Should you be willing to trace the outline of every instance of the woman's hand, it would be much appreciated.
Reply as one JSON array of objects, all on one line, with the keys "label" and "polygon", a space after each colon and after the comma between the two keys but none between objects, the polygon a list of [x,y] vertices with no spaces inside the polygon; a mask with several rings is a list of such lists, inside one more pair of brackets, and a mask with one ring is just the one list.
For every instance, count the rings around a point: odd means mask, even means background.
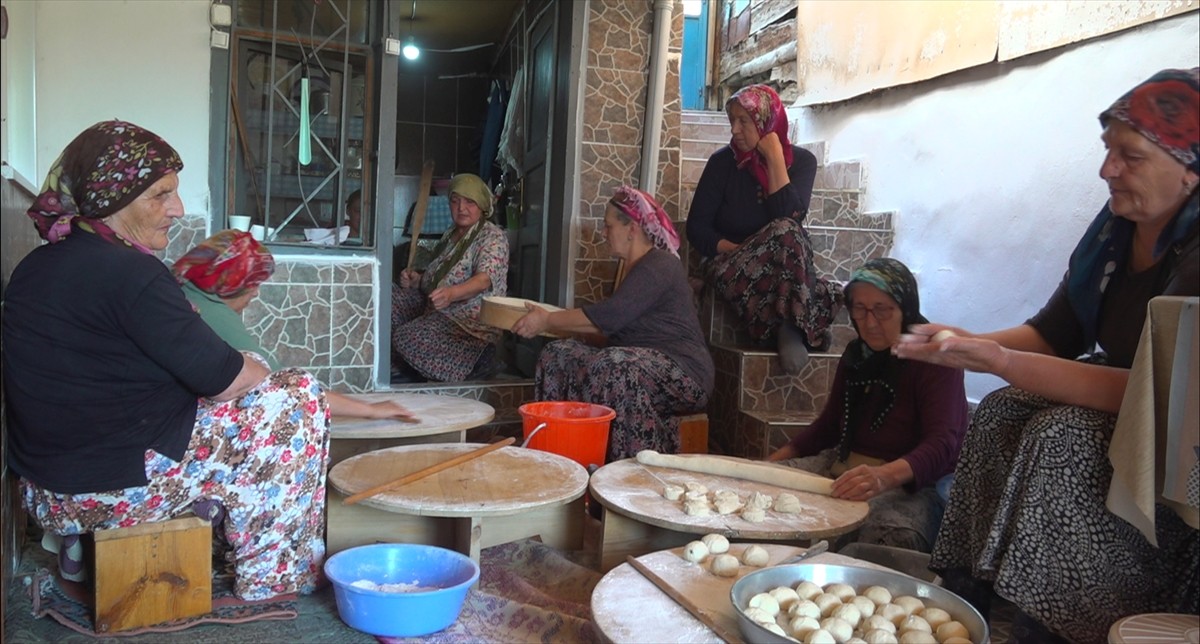
[{"label": "woman's hand", "polygon": [[[918,324],[911,327],[909,333],[901,335],[899,342],[892,349],[892,353],[900,358],[918,360],[935,364],[973,371],[1000,375],[1006,370],[1011,356],[1010,352],[994,340],[980,338],[958,328],[937,324]],[[940,331],[950,331],[953,335],[940,340],[933,340]]]},{"label": "woman's hand", "polygon": [[773,462],[790,459],[797,456],[796,451],[793,445],[789,443],[778,449],[767,457],[767,462]]},{"label": "woman's hand", "polygon": [[834,481],[831,494],[834,498],[856,501],[866,501],[894,487],[888,483],[880,467],[860,465],[846,471]]},{"label": "woman's hand", "polygon": [[441,310],[445,308],[455,301],[454,295],[453,291],[454,287],[447,286],[434,289],[429,296],[429,300],[436,310]]},{"label": "woman's hand", "polygon": [[718,240],[717,249],[718,254],[722,254],[736,251],[740,248],[740,244],[735,243],[729,240],[723,238]]},{"label": "woman's hand", "polygon": [[549,318],[550,312],[530,302],[525,302],[527,313],[519,319],[513,324],[512,331],[522,337],[531,338],[541,333],[547,329],[549,325]]},{"label": "woman's hand", "polygon": [[782,162],[784,160],[782,144],[776,132],[771,132],[760,138],[756,147],[759,153],[769,162],[773,160],[778,160]]},{"label": "woman's hand", "polygon": [[403,288],[412,288],[419,285],[421,277],[421,273],[406,268],[401,271],[399,285]]},{"label": "woman's hand", "polygon": [[362,417],[366,418],[381,419],[393,418],[408,421],[416,422],[417,420],[410,411],[401,405],[393,401],[381,401],[379,402],[369,403]]},{"label": "woman's hand", "polygon": [[346,417],[381,419],[396,419],[411,422],[418,422],[409,410],[393,401],[369,402],[330,390],[326,390],[326,395],[332,415]]}]

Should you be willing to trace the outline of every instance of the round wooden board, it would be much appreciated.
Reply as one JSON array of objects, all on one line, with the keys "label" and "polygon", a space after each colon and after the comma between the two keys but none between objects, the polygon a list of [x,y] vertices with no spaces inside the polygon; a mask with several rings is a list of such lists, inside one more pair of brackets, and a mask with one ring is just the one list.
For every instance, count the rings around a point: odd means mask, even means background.
[{"label": "round wooden board", "polygon": [[416,417],[418,422],[408,422],[391,419],[370,419],[333,416],[329,432],[332,439],[362,439],[407,438],[425,436],[469,429],[488,423],[494,418],[495,412],[491,405],[474,399],[418,393],[383,392],[366,394],[351,394],[350,397],[368,402],[393,401],[405,407]]},{"label": "round wooden board", "polygon": [[[730,537],[775,540],[801,540],[833,537],[849,532],[863,523],[869,510],[868,503],[841,500],[826,496],[751,481],[674,469],[641,465],[634,459],[626,459],[605,465],[592,475],[590,485],[591,493],[610,510],[614,510],[644,523],[682,532],[701,534],[718,532]],[[768,510],[764,522],[752,523],[741,518],[739,514],[719,515],[714,512],[706,517],[691,516],[683,512],[683,501],[669,501],[661,495],[665,483],[683,486],[688,482],[697,482],[707,487],[710,494],[719,490],[734,490],[744,502],[755,491],[777,498],[780,493],[791,493],[800,500],[803,510],[797,514],[786,514]]]},{"label": "round wooden board", "polygon": [[[574,461],[550,452],[508,446],[410,483],[363,500],[359,504],[382,510],[418,516],[449,517],[480,517],[513,515],[529,509],[569,503],[583,495],[588,479],[587,471]],[[335,465],[328,474],[329,483],[339,492],[348,496],[480,448],[481,444],[455,443],[392,447],[352,457]]]},{"label": "round wooden board", "polygon": [[[605,637],[611,642],[721,642],[717,635],[626,562],[606,574],[593,590],[591,603],[594,620]],[[710,573],[704,566],[682,559],[682,548],[674,548],[643,555],[637,559],[696,605],[710,614],[732,633],[740,632],[730,597],[732,586],[742,576],[761,568],[742,565],[738,577],[719,577]],[[803,552],[803,548],[774,544],[761,544],[770,554],[768,566],[776,565]],[[862,566],[886,570],[881,566],[835,554],[821,554],[804,562]],[[733,543],[729,552],[737,557],[748,544]]]}]

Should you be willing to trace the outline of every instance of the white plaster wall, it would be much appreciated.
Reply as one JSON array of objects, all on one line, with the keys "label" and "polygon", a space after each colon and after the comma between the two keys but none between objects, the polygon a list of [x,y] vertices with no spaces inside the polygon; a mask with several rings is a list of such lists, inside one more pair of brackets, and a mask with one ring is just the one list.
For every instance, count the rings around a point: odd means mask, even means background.
[{"label": "white plaster wall", "polygon": [[[1108,197],[1098,173],[1103,154],[1097,115],[1128,89],[1165,67],[1192,67],[1200,64],[1200,13],[1193,13],[1002,64],[991,64],[832,106],[790,109],[795,141],[829,141],[829,161],[859,159],[867,175],[863,198],[865,211],[897,211],[894,256],[907,264],[919,279],[923,311],[929,319],[981,332],[1019,325],[1040,308],[1059,282],[1077,240]],[[967,374],[968,397],[975,401],[1004,382],[986,374]]]},{"label": "white plaster wall", "polygon": [[162,136],[179,152],[186,166],[180,176],[180,192],[188,214],[206,214],[209,210],[208,166],[210,64],[208,2],[197,0],[38,0],[36,6],[36,177],[30,177],[40,187],[49,168],[67,144],[83,129],[101,120],[117,118],[136,123]]}]

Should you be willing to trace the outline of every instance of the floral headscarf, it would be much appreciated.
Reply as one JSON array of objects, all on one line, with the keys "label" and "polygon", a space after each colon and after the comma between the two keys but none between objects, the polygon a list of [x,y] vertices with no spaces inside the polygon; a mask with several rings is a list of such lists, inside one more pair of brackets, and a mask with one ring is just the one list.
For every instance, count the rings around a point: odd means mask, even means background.
[{"label": "floral headscarf", "polygon": [[42,238],[53,245],[71,233],[71,221],[78,217],[94,220],[89,228],[114,242],[113,232],[99,221],[125,207],[154,183],[167,174],[181,171],[183,164],[177,152],[159,136],[135,124],[117,120],[99,122],[84,130],[67,146],[48,172],[42,191],[27,212]]},{"label": "floral headscarf", "polygon": [[668,251],[677,258],[680,244],[679,236],[667,214],[648,193],[626,185],[622,185],[616,189],[609,203],[628,216],[641,227],[654,246]]},{"label": "floral headscarf", "polygon": [[[855,433],[859,431],[876,431],[893,407],[898,376],[899,359],[893,356],[889,350],[875,352],[859,337],[849,343],[841,359],[847,375],[846,381],[842,432],[838,447],[839,460],[844,461],[849,454]],[[851,287],[857,283],[870,284],[890,296],[899,306],[902,315],[901,328],[906,332],[911,325],[929,322],[920,312],[919,294],[916,280],[906,265],[892,258],[879,258],[870,260],[854,271],[844,290],[845,300],[849,308],[852,299],[850,295]]]},{"label": "floral headscarf", "polygon": [[205,240],[190,250],[175,262],[171,270],[180,283],[190,282],[202,291],[226,299],[236,297],[265,282],[274,272],[275,262],[270,251],[247,232],[235,230],[224,230]]},{"label": "floral headscarf", "polygon": [[[1106,127],[1111,118],[1121,121],[1161,148],[1191,171],[1200,173],[1200,68],[1162,70],[1125,94],[1099,116],[1101,125]],[[1113,215],[1107,203],[1091,224],[1072,253],[1066,278],[1068,299],[1083,328],[1087,346],[1091,347],[1096,341],[1102,296],[1112,273],[1124,264],[1135,226],[1127,219]],[[1187,238],[1195,229],[1200,218],[1200,199],[1194,188],[1189,199],[1161,233],[1154,247],[1154,258],[1160,257],[1173,245]]]},{"label": "floral headscarf", "polygon": [[[727,100],[725,107],[726,111],[735,102],[747,111],[754,122],[760,138],[772,132],[776,133],[782,146],[786,166],[790,167],[793,161],[793,151],[788,136],[788,125],[787,114],[777,93],[767,85],[757,84],[742,88]],[[761,154],[755,149],[742,152],[731,141],[730,148],[735,152],[738,168],[747,168],[755,177],[765,190],[769,187],[766,163]]]}]

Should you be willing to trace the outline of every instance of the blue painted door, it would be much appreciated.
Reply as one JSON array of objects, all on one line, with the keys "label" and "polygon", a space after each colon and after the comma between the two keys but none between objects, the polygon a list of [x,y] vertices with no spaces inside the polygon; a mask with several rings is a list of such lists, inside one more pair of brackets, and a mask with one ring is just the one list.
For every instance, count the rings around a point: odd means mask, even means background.
[{"label": "blue painted door", "polygon": [[690,110],[705,110],[704,100],[707,62],[709,9],[710,0],[700,0],[700,13],[696,15],[685,14],[684,20],[682,57],[680,72],[680,85],[682,108]]}]

